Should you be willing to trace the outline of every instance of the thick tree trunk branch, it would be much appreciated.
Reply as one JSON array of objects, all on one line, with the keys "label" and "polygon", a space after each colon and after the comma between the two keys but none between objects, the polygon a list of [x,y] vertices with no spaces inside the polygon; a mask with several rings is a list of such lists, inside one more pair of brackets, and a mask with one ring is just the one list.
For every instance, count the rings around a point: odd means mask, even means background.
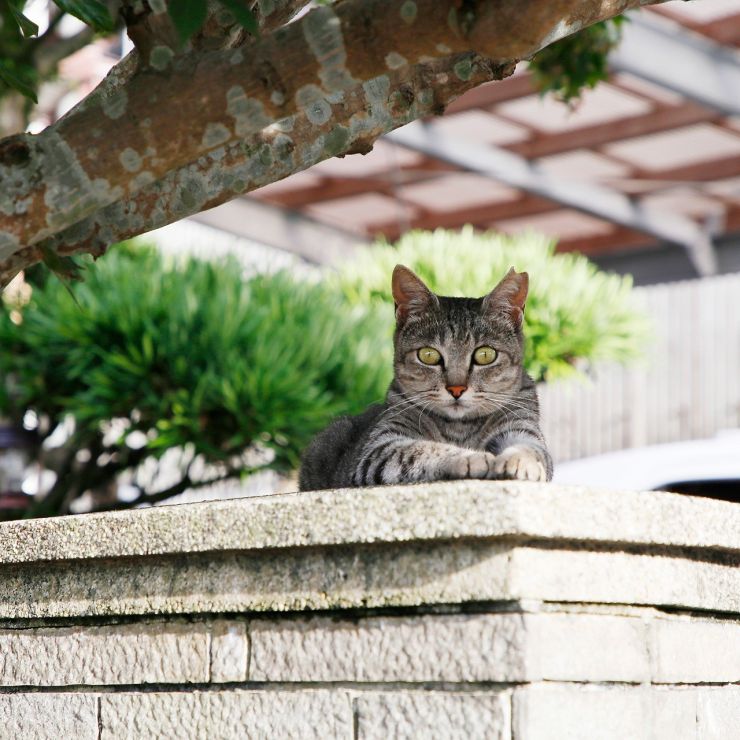
[{"label": "thick tree trunk branch", "polygon": [[[333,106],[331,118],[321,125],[314,124],[302,113],[268,127],[249,139],[217,149],[208,156],[168,174],[165,178],[144,188],[130,199],[113,204],[40,244],[63,255],[85,252],[100,255],[111,244],[226,202],[239,194],[253,190],[311,166],[325,159],[353,151],[368,152],[377,137],[413,120],[437,113],[463,92],[486,81],[500,79],[513,71],[514,64],[494,67],[486,60],[474,54],[462,54],[442,62],[405,68],[389,74],[388,91],[360,85],[346,94],[343,101]],[[453,69],[462,63],[471,70],[468,79],[462,82],[454,77]]]},{"label": "thick tree trunk branch", "polygon": [[[165,68],[141,70],[107,96],[83,107],[37,136],[23,135],[0,143],[0,273],[3,277],[37,256],[42,240],[71,252],[87,240],[99,249],[101,244],[205,208],[306,167],[323,158],[369,146],[379,134],[431,112],[468,87],[488,79],[481,72],[481,58],[488,59],[490,68],[532,55],[542,47],[585,26],[646,2],[637,0],[429,0],[347,0],[331,8],[317,8],[295,22],[239,49],[189,53],[175,58]],[[445,82],[437,78],[438,93],[420,86],[425,71],[453,61]],[[410,93],[401,87],[410,82]]]}]

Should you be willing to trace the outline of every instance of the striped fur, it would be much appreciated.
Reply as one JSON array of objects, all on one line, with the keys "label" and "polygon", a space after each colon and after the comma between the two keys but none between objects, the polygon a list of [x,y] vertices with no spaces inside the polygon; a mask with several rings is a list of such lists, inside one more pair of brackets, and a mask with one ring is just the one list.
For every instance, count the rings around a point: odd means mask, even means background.
[{"label": "striped fur", "polygon": [[[522,368],[523,342],[521,319],[527,287],[526,274],[509,273],[489,295],[481,299],[451,298],[433,295],[412,271],[397,267],[394,276],[397,325],[394,340],[394,377],[384,403],[375,405],[359,416],[339,418],[315,438],[304,453],[300,475],[300,490],[470,478],[512,478],[548,481],[552,476],[552,462],[539,426],[539,411],[535,384]],[[472,354],[481,346],[494,347],[498,358],[490,366],[475,365]],[[417,351],[423,347],[434,347],[442,355],[443,365],[423,365]],[[446,387],[463,386],[467,387],[458,400]]]}]

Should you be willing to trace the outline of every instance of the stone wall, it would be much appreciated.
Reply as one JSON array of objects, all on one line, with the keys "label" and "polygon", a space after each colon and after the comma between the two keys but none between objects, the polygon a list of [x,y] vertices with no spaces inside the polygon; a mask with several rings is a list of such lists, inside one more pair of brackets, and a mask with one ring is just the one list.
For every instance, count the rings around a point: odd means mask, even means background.
[{"label": "stone wall", "polygon": [[740,511],[732,504],[661,493],[622,493],[532,484],[460,482],[430,485],[297,494],[0,525],[0,738],[491,738],[505,740],[727,739],[740,736]]}]

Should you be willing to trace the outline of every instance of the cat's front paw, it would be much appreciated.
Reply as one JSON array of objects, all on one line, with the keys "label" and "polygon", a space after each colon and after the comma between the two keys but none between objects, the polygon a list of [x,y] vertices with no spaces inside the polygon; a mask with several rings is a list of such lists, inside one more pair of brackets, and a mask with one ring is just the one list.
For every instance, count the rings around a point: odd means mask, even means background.
[{"label": "cat's front paw", "polygon": [[458,455],[451,456],[444,461],[440,470],[441,476],[446,479],[484,479],[497,477],[495,469],[496,456],[488,452],[476,450],[463,451]]},{"label": "cat's front paw", "polygon": [[547,477],[545,468],[535,452],[526,446],[513,446],[505,449],[495,457],[494,467],[497,477],[511,479],[535,481],[545,481]]}]

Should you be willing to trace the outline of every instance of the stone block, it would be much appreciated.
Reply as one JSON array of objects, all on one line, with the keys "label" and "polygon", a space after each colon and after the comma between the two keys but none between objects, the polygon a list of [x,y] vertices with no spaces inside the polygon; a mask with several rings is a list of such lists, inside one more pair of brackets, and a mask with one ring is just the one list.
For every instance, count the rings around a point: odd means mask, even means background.
[{"label": "stone block", "polygon": [[112,626],[86,626],[1,630],[0,635],[0,686],[44,686],[184,683],[205,682],[208,676],[208,636],[206,627],[198,624],[156,621]]},{"label": "stone block", "polygon": [[81,568],[78,563],[55,563],[40,569],[36,566],[14,566],[6,573],[0,566],[0,618],[36,618],[105,615],[236,613],[250,611],[286,611],[449,603],[504,598],[509,547],[485,541],[394,544],[393,545],[200,554],[183,556],[94,561]]},{"label": "stone block", "polygon": [[[669,619],[655,619],[651,624],[651,654],[653,662],[652,681],[658,683],[740,682],[740,625],[737,621],[682,618],[677,617]],[[740,735],[740,720],[738,726]]]},{"label": "stone block", "polygon": [[351,700],[347,692],[322,690],[270,691],[254,690],[222,690],[214,691],[131,693],[103,694],[100,698],[100,740],[149,740],[153,738],[174,739],[242,740],[249,738],[312,740],[329,740],[335,738],[352,738],[353,724]]},{"label": "stone block", "polygon": [[336,620],[320,618],[272,621],[255,620],[250,623],[251,658],[250,681],[403,681],[407,682],[446,681],[523,680],[523,617],[516,614],[479,614],[400,617],[375,617],[353,620]]},{"label": "stone block", "polygon": [[740,737],[740,685],[704,689],[697,691],[697,740],[727,740]]},{"label": "stone block", "polygon": [[9,740],[59,740],[63,739],[86,740],[98,740],[97,698],[92,694],[47,693],[13,694],[0,694],[0,737]]},{"label": "stone block", "polygon": [[586,487],[511,481],[456,481],[355,489],[316,491],[95,514],[2,523],[0,527],[0,563],[50,562],[77,559],[99,559],[317,546],[506,537],[568,541],[623,543],[740,551],[740,512],[730,503],[661,492],[613,491]]},{"label": "stone block", "polygon": [[740,613],[740,557],[726,555],[720,563],[662,552],[656,547],[652,551],[630,552],[584,548],[564,543],[562,548],[517,547],[512,550],[507,593],[518,598],[557,602],[654,605],[683,607]]},{"label": "stone block", "polygon": [[107,615],[269,612],[533,599],[560,602],[662,605],[740,613],[740,514],[732,504],[658,492],[614,492],[520,482],[458,481],[418,485],[301,493],[258,498],[0,524],[0,619],[62,618]]},{"label": "stone block", "polygon": [[250,681],[455,681],[459,682],[490,681],[510,682],[548,680],[601,681],[647,681],[650,677],[645,624],[639,618],[571,613],[563,614],[549,612],[538,614],[470,614],[403,617],[375,617],[351,620],[316,618],[284,620],[253,620],[250,625],[251,656]]},{"label": "stone block", "polygon": [[646,625],[641,619],[627,616],[611,616],[607,614],[591,614],[543,612],[539,614],[528,614],[524,617],[525,631],[521,646],[525,653],[525,678],[529,681],[551,680],[556,681],[611,681],[640,682],[649,681],[650,675]]},{"label": "stone block", "polygon": [[487,692],[399,691],[395,693],[370,692],[358,694],[355,701],[357,740],[438,740],[511,740],[509,692]]},{"label": "stone block", "polygon": [[696,740],[696,696],[692,690],[671,691],[654,688],[620,686],[554,685],[532,685],[516,689],[513,698],[512,734],[518,740],[635,740]]},{"label": "stone block", "polygon": [[218,621],[211,625],[210,674],[210,680],[214,683],[236,682],[247,680],[248,651],[247,632],[246,622]]}]

